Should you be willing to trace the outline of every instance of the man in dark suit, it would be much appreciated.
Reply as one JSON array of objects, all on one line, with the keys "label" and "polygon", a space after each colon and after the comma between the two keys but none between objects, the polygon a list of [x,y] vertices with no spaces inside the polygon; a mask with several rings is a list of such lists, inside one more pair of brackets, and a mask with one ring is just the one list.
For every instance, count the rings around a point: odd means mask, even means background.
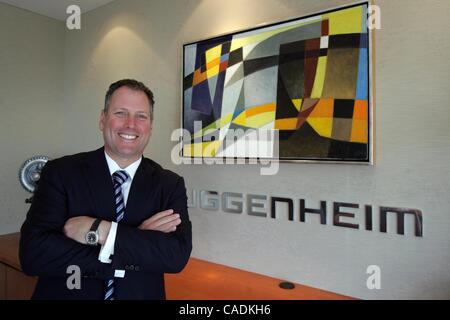
[{"label": "man in dark suit", "polygon": [[[165,299],[164,273],[176,273],[181,271],[188,261],[192,247],[191,224],[188,216],[186,191],[183,178],[163,168],[152,160],[143,157],[143,152],[151,136],[153,117],[153,93],[143,84],[135,80],[125,79],[114,83],[110,86],[105,98],[105,106],[100,115],[99,127],[103,134],[104,146],[98,150],[65,157],[48,162],[44,168],[31,206],[21,230],[20,257],[22,269],[26,274],[39,277],[33,299]],[[76,272],[76,267],[81,273],[79,285],[71,285],[71,278]]]}]

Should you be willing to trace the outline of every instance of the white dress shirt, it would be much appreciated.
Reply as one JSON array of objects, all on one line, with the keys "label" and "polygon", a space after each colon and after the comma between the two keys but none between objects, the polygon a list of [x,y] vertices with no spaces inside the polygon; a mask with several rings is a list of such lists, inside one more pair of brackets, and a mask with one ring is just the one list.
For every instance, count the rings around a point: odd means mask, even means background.
[{"label": "white dress shirt", "polygon": [[[125,170],[128,174],[131,177],[125,182],[121,185],[125,206],[126,206],[129,193],[132,182],[135,174],[140,163],[142,159],[141,157],[136,161],[123,169],[105,152],[105,156],[111,176],[118,170]],[[106,240],[102,246],[99,255],[98,259],[103,263],[112,263],[110,256],[114,254],[114,246],[116,237],[117,229],[117,223],[112,221],[111,227]],[[124,271],[120,270],[116,270],[116,276],[120,277],[124,277]]]}]

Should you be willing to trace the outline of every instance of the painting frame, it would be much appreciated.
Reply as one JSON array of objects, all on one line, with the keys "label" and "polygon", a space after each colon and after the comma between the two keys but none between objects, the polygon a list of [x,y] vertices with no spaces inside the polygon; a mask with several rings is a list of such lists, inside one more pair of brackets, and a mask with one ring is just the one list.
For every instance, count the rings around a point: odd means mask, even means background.
[{"label": "painting frame", "polygon": [[[368,23],[370,1],[362,1],[310,14],[304,16],[257,26],[252,28],[248,28],[219,35],[196,41],[193,41],[183,44],[182,65],[182,111],[181,118],[182,128],[190,133],[190,141],[183,140],[180,156],[185,159],[207,158],[214,159],[223,159],[227,158],[252,160],[253,159],[268,159],[273,161],[288,162],[336,163],[359,164],[374,165],[374,125],[373,121],[374,117],[374,100],[373,85],[374,81],[372,68],[374,55],[373,56],[372,32],[374,31],[369,28]],[[296,129],[289,127],[288,134],[296,130],[300,132],[298,125],[302,120],[304,126],[312,127],[314,130],[313,132],[316,136],[318,131],[323,130],[322,134],[319,138],[326,141],[321,141],[319,147],[323,149],[320,154],[327,153],[323,146],[329,141],[334,147],[335,156],[306,156],[302,155],[286,156],[283,143],[284,143],[283,137],[280,138],[280,143],[277,147],[280,153],[275,156],[272,154],[267,155],[255,154],[247,154],[242,155],[238,154],[213,154],[213,152],[205,154],[207,147],[214,144],[219,145],[222,140],[217,140],[218,134],[211,140],[205,139],[207,130],[204,129],[222,131],[224,122],[230,123],[228,130],[234,125],[239,127],[243,120],[236,119],[245,112],[248,116],[249,113],[256,114],[254,109],[265,110],[267,114],[271,112],[275,114],[275,126],[272,130],[283,133],[276,125],[282,125],[293,126],[292,107],[290,118],[278,117],[278,112],[277,107],[283,104],[278,103],[281,99],[277,100],[275,104],[275,109],[271,106],[254,104],[258,97],[252,99],[251,95],[247,94],[245,101],[255,100],[251,108],[241,107],[240,114],[236,114],[236,110],[233,112],[228,112],[228,120],[221,117],[217,117],[218,111],[217,106],[222,107],[222,104],[214,105],[215,97],[209,87],[210,101],[203,99],[207,103],[202,103],[202,95],[197,93],[196,110],[193,110],[192,105],[194,93],[190,95],[190,106],[187,100],[189,95],[185,94],[187,90],[196,90],[195,85],[203,85],[202,82],[209,82],[211,78],[215,77],[219,78],[220,73],[226,74],[229,68],[241,63],[246,71],[246,75],[252,75],[252,72],[247,70],[254,70],[258,71],[258,62],[263,65],[261,70],[264,70],[264,66],[271,68],[270,64],[274,61],[273,56],[271,63],[270,58],[260,56],[253,59],[244,60],[242,50],[239,57],[239,44],[237,45],[232,41],[249,35],[257,38],[261,35],[274,30],[279,33],[280,29],[301,29],[301,26],[306,26],[313,30],[312,24],[316,31],[303,30],[303,32],[317,32],[317,25],[320,21],[322,28],[325,20],[327,20],[329,33],[320,35],[320,39],[312,33],[310,38],[301,39],[297,41],[288,42],[287,53],[282,58],[289,57],[289,47],[293,43],[304,48],[312,44],[316,46],[312,55],[317,54],[316,71],[318,67],[317,61],[324,56],[328,59],[329,52],[339,52],[340,55],[348,54],[350,51],[359,53],[358,62],[349,60],[354,75],[356,63],[358,75],[356,79],[357,83],[352,83],[355,96],[352,100],[350,96],[335,96],[312,96],[311,93],[315,88],[310,86],[308,96],[306,94],[305,83],[303,86],[305,97],[300,99],[300,103],[296,105],[298,113],[297,118]],[[348,15],[350,11],[356,16],[353,12],[358,10],[363,7],[360,20],[361,24],[360,32],[352,33],[344,31],[339,31],[339,28],[349,28],[350,31],[354,26],[346,26],[340,27],[339,22],[345,18],[340,17],[334,21],[330,21],[342,13]],[[206,125],[201,126],[200,130],[194,131],[191,122],[193,113],[211,114],[212,108],[216,108],[216,116],[207,120]],[[322,81],[325,83],[322,88],[326,87],[327,92],[341,92],[337,89],[333,89],[333,81],[327,82],[328,70],[325,70]],[[312,107],[308,107],[314,109],[305,118],[302,113],[304,104],[315,102],[317,99],[317,104]],[[223,89],[226,76],[223,75],[221,80],[217,78],[215,85],[219,84],[223,85],[222,90],[222,99],[226,96],[227,92]],[[306,60],[307,55],[311,54],[305,50],[303,51],[294,52],[293,58],[297,53],[297,58],[301,56],[297,52],[304,55],[303,60]],[[332,100],[333,115],[331,121],[328,112],[330,101],[325,100]],[[312,151],[315,147],[315,141],[318,137],[312,136],[309,147]],[[345,153],[340,154],[340,150],[354,150],[355,157],[350,151],[350,156],[345,156]],[[301,128],[303,136],[299,134],[300,140],[310,137],[304,135],[307,131]],[[322,45],[322,41],[325,36],[327,40],[327,46],[324,51]],[[209,103],[210,110],[198,110]],[[203,145],[201,149],[197,149],[197,155],[193,149],[198,145]],[[334,140],[336,138],[339,139],[348,138],[350,133],[350,141]],[[229,42],[228,49],[222,50],[226,42]],[[195,45],[195,59],[193,59],[192,48]],[[251,50],[247,49],[246,58],[250,57]],[[285,43],[276,48],[281,52]],[[319,78],[316,74],[313,83],[315,84]],[[288,36],[295,39],[294,31]],[[267,77],[266,80],[274,82],[273,78]],[[221,64],[226,61],[225,56],[228,60],[228,65]],[[217,43],[220,43],[221,49],[217,50]],[[206,92],[204,87],[197,92]],[[320,41],[321,48],[317,48],[317,43]],[[247,87],[252,87],[250,83],[246,82]],[[280,63],[277,67],[281,70],[282,64]],[[346,44],[350,49],[345,52]],[[326,136],[326,134],[330,135],[330,132],[336,136]],[[321,127],[321,122],[328,124]],[[342,61],[335,58],[331,61]],[[288,88],[293,92],[297,89]],[[262,46],[260,42],[255,47]],[[353,118],[348,118],[351,112]],[[213,148],[209,148],[208,151],[212,150],[217,151]],[[266,52],[275,49],[271,49],[266,49]],[[362,58],[366,60],[361,64]],[[260,54],[265,50],[260,49]],[[282,61],[279,55],[278,61]],[[293,141],[289,141],[290,147]],[[186,67],[189,63],[190,69]],[[311,114],[317,116],[312,118]],[[259,123],[255,121],[252,119],[253,123]],[[245,125],[240,127],[248,128]],[[211,129],[211,124],[215,125]],[[191,54],[186,52],[190,50]],[[243,82],[248,79],[242,79]],[[279,82],[280,75],[277,79]],[[361,81],[362,77],[366,78]],[[283,109],[280,114],[284,113]],[[344,49],[340,48],[344,45]],[[281,71],[278,73],[283,75]],[[242,88],[240,96],[242,96]],[[352,92],[350,89],[346,91]],[[236,121],[239,125],[235,125]],[[322,139],[324,137],[329,140]],[[205,147],[205,143],[209,144]],[[266,45],[266,48],[271,46]],[[198,74],[194,75],[195,71]],[[205,93],[204,97],[208,96]],[[325,120],[325,115],[328,115]],[[288,37],[284,35],[285,39]],[[216,63],[214,66],[214,59]],[[264,65],[265,62],[269,64]],[[329,124],[331,123],[331,130]],[[255,127],[259,130],[261,128]],[[333,66],[330,62],[329,65]],[[337,122],[340,126],[336,125]],[[264,119],[264,117],[259,118]]]}]

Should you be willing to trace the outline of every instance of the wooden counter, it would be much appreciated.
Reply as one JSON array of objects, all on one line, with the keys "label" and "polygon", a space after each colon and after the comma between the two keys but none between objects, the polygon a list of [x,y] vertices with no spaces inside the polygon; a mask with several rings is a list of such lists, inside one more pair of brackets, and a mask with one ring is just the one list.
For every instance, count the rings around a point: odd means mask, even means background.
[{"label": "wooden counter", "polygon": [[167,298],[176,300],[180,299],[205,300],[347,300],[353,298],[322,290],[298,284],[292,289],[283,289],[278,286],[282,280],[234,268],[201,260],[193,258],[191,258],[186,267],[180,274],[165,274]]},{"label": "wooden counter", "polygon": [[36,277],[29,277],[22,273],[19,261],[18,251],[20,235],[19,233],[0,235],[0,300],[22,300],[30,299],[34,289],[37,279]]},{"label": "wooden counter", "polygon": [[[293,299],[297,300],[326,299],[353,299],[349,297],[297,284],[294,289],[282,289],[278,286],[281,280],[234,268],[197,259],[192,257],[186,267],[180,274],[165,274],[167,299],[176,300],[286,300]],[[0,299],[29,299],[34,289],[36,278],[24,275],[21,271],[18,255],[20,233],[0,235]]]}]

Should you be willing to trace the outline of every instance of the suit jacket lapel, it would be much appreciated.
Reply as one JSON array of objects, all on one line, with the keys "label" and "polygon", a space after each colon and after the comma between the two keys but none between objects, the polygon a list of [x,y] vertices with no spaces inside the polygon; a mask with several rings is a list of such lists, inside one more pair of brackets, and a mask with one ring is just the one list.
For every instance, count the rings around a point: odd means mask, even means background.
[{"label": "suit jacket lapel", "polygon": [[87,180],[92,198],[95,205],[95,215],[98,217],[102,217],[110,221],[115,221],[115,207],[113,191],[113,185],[104,153],[104,149],[103,147],[88,154],[86,161],[85,172],[85,179]]},{"label": "suit jacket lapel", "polygon": [[136,172],[131,185],[128,197],[125,213],[124,220],[134,224],[142,222],[142,216],[147,216],[151,213],[140,212],[144,209],[147,208],[146,203],[148,203],[151,192],[153,188],[152,177],[153,169],[143,158]]}]

